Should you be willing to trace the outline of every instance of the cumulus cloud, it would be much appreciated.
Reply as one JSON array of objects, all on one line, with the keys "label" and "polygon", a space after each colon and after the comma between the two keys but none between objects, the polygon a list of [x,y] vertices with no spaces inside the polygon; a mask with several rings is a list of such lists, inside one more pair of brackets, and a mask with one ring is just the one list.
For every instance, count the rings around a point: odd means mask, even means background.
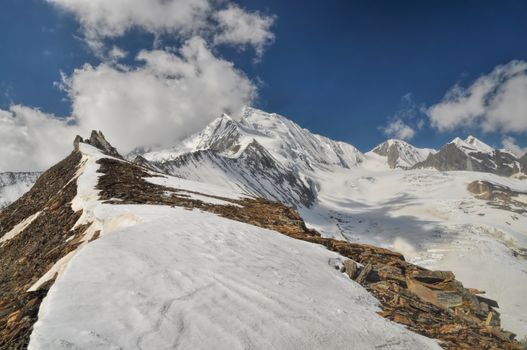
[{"label": "cumulus cloud", "polygon": [[456,85],[447,93],[441,102],[428,108],[427,113],[432,125],[441,131],[449,131],[461,127],[469,127],[478,128],[485,132],[506,132],[527,133],[527,62],[521,61],[513,61],[507,64],[495,67],[492,72],[479,78],[466,88]]},{"label": "cumulus cloud", "polygon": [[519,146],[515,138],[510,136],[505,136],[502,140],[502,146],[505,150],[509,151],[518,157],[522,157],[523,155],[527,153],[527,147],[523,147]]},{"label": "cumulus cloud", "polygon": [[120,151],[127,152],[138,146],[153,145],[173,145],[183,137],[199,129],[222,113],[234,114],[239,113],[244,105],[250,103],[256,93],[256,88],[248,78],[231,63],[214,56],[201,38],[192,38],[178,52],[169,52],[158,50],[140,52],[136,59],[143,63],[138,68],[123,67],[118,68],[105,64],[94,67],[86,65],[76,71],[64,81],[72,102],[73,114],[81,126],[87,129],[101,129]]},{"label": "cumulus cloud", "polygon": [[86,65],[74,71],[71,76],[65,77],[62,85],[70,96],[73,112],[69,119],[61,119],[24,106],[14,106],[9,110],[0,112],[0,137],[2,144],[0,151],[0,171],[45,169],[70,151],[75,134],[87,135],[91,129],[100,129],[121,152],[126,153],[138,146],[160,145],[165,146],[173,145],[186,136],[197,131],[223,112],[236,115],[246,104],[250,104],[256,93],[256,89],[252,82],[229,62],[214,56],[202,38],[194,38],[187,41],[179,50],[172,52],[157,50],[139,52],[137,59],[140,63],[138,67],[116,66],[106,63],[96,66]]},{"label": "cumulus cloud", "polygon": [[404,140],[409,140],[413,138],[419,130],[421,130],[425,125],[425,119],[423,119],[424,111],[424,105],[415,102],[411,93],[407,93],[401,97],[399,110],[389,119],[387,124],[378,128],[380,130],[388,137]]},{"label": "cumulus cloud", "polygon": [[385,135],[389,137],[404,140],[408,140],[414,137],[416,133],[415,130],[400,119],[395,119],[390,122],[386,126],[381,128]]},{"label": "cumulus cloud", "polygon": [[248,13],[236,5],[231,5],[227,8],[219,11],[213,16],[219,25],[220,31],[214,35],[214,43],[219,44],[252,45],[256,50],[258,58],[262,56],[265,46],[273,42],[274,36],[270,29],[275,19],[274,17],[261,15],[260,13]]},{"label": "cumulus cloud", "polygon": [[72,141],[78,128],[70,126],[71,119],[60,119],[53,115],[43,113],[39,110],[18,105],[12,105],[9,110],[0,110],[0,140],[2,140],[2,147],[0,147],[0,171],[26,171],[43,170],[66,155],[72,150]]},{"label": "cumulus cloud", "polygon": [[256,12],[250,12],[243,9],[227,0],[220,1],[216,0],[67,0],[46,0],[59,8],[73,14],[81,25],[85,37],[91,48],[100,53],[105,51],[104,39],[122,36],[131,29],[137,28],[156,35],[174,35],[186,39],[199,35],[211,43],[217,44],[252,45],[260,56],[263,49],[274,37],[270,29],[275,18]]}]

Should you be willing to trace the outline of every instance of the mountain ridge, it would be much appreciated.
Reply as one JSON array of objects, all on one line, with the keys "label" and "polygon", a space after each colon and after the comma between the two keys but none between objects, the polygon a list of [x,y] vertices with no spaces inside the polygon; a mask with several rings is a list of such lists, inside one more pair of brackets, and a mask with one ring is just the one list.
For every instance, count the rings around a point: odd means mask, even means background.
[{"label": "mountain ridge", "polygon": [[[171,216],[161,208],[182,207],[188,210],[170,211],[189,218],[196,216],[196,226],[210,231],[193,243],[220,239],[218,247],[226,246],[217,234],[219,223],[228,224],[202,212],[208,212],[227,219],[278,232],[296,240],[287,240],[274,236],[271,244],[250,246],[255,252],[270,248],[283,259],[289,256],[309,257],[323,263],[304,273],[300,265],[288,272],[286,287],[300,272],[303,285],[316,273],[333,276],[327,283],[337,277],[344,284],[311,306],[356,292],[337,268],[377,297],[383,309],[382,316],[407,326],[409,330],[384,323],[382,327],[392,340],[396,335],[398,344],[410,349],[437,348],[436,344],[409,331],[438,339],[445,348],[454,348],[461,345],[471,347],[483,344],[509,349],[517,347],[512,334],[501,329],[494,302],[462,286],[452,273],[428,270],[405,261],[401,254],[381,248],[323,237],[315,230],[308,228],[295,210],[282,204],[244,195],[239,192],[168,176],[129,162],[120,157],[99,132],[89,139],[76,138],[73,153],[43,174],[32,189],[17,201],[0,213],[0,219],[8,224],[0,228],[2,237],[9,236],[0,246],[1,285],[0,316],[0,348],[25,347],[30,339],[29,348],[64,348],[76,343],[87,349],[101,341],[99,334],[115,324],[115,310],[109,306],[101,308],[100,300],[88,298],[104,291],[111,292],[106,298],[127,298],[131,291],[106,289],[111,283],[96,282],[102,277],[99,269],[115,266],[122,270],[120,264],[97,265],[97,273],[90,273],[75,282],[90,288],[82,299],[83,307],[66,304],[76,299],[64,292],[72,278],[83,274],[69,273],[112,237],[118,238],[115,254],[121,254],[117,247],[127,246],[142,237],[141,254],[133,255],[134,262],[142,263],[146,244],[151,240],[152,233],[132,230],[150,217],[157,221]],[[354,322],[332,322],[333,338],[350,342],[365,330],[353,327]],[[363,323],[381,325],[374,312],[358,309],[366,297],[361,297],[357,303],[345,298],[347,311],[338,315],[361,313]],[[96,318],[107,320],[103,327],[79,337],[87,322],[95,318],[86,311],[86,304],[100,311]],[[317,319],[335,320],[336,315],[327,308],[317,310]],[[134,333],[128,330],[124,333],[105,333],[106,341],[120,335],[133,340]],[[273,231],[258,231],[243,243],[250,244],[256,236],[271,237]],[[220,284],[219,292],[240,294],[241,290]],[[319,244],[351,260],[344,261],[335,255],[308,243]],[[316,329],[312,329],[297,340],[317,339]],[[193,250],[182,241],[170,247],[180,247],[179,254]],[[185,301],[208,288],[191,291],[178,300]],[[234,241],[229,241],[226,258],[237,252]],[[153,240],[164,246],[178,238],[177,234],[160,241]],[[160,334],[153,338],[138,337],[139,342],[155,339],[157,345],[164,337]],[[281,284],[277,284],[279,289],[271,295],[274,301],[280,296]],[[169,309],[164,302],[161,306],[163,320]],[[289,307],[280,306],[280,314],[288,316]],[[195,256],[187,261],[189,267],[198,265]],[[374,327],[369,332],[375,332],[377,338],[387,338]],[[39,311],[40,302],[47,296],[46,308]],[[278,242],[287,246],[286,254],[281,253]],[[127,234],[117,235],[119,229],[135,238],[126,241]],[[302,299],[280,300],[295,305]],[[146,276],[140,275],[133,283],[137,286]],[[252,266],[257,261],[243,261],[243,266]],[[260,274],[267,271],[268,264],[261,266]],[[107,251],[101,251],[102,257],[111,258]],[[145,228],[160,230],[160,226],[146,226]],[[232,264],[225,264],[223,269],[232,269]],[[205,220],[210,226],[197,226]],[[215,337],[215,341],[222,344],[223,339]],[[141,296],[139,306],[146,301]],[[157,217],[151,210],[160,211]],[[155,261],[147,260],[146,267]],[[82,289],[71,293],[85,293]],[[207,294],[199,294],[202,301]],[[169,221],[171,229],[176,222]],[[189,238],[199,234],[193,231]],[[299,293],[289,294],[290,299]],[[246,227],[236,226],[236,231]],[[159,326],[153,332],[159,334]],[[321,290],[328,289],[324,283]],[[155,275],[166,276],[167,272]]]}]

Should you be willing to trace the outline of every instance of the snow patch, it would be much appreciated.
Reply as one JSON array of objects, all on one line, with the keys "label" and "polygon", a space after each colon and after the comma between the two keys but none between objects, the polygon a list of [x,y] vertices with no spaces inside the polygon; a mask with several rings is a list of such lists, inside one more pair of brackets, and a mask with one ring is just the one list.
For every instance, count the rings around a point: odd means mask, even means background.
[{"label": "snow patch", "polygon": [[27,228],[41,213],[41,211],[38,212],[28,217],[13,227],[10,231],[5,234],[0,239],[0,245],[9,240],[12,239]]}]

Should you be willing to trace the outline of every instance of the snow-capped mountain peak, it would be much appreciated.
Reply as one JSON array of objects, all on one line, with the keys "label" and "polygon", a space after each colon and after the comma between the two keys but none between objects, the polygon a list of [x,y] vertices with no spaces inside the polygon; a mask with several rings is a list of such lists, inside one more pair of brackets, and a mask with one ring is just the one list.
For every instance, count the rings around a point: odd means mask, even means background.
[{"label": "snow-capped mountain peak", "polygon": [[206,173],[207,180],[222,185],[236,186],[244,189],[247,193],[256,194],[272,200],[278,200],[294,205],[311,206],[316,192],[315,173],[340,169],[348,169],[356,166],[363,161],[363,154],[350,144],[334,141],[328,138],[314,134],[281,115],[266,112],[246,106],[239,121],[225,115],[214,120],[200,132],[188,138],[179,146],[161,151],[144,153],[143,157],[155,167],[170,174],[189,178],[203,182]]},{"label": "snow-capped mountain peak", "polygon": [[436,150],[427,148],[418,148],[402,140],[394,139],[390,139],[375,147],[371,152],[387,157],[388,165],[392,168],[409,168],[420,162],[424,161],[428,156],[429,154],[437,152]]},{"label": "snow-capped mountain peak", "polygon": [[466,154],[475,153],[479,152],[489,154],[496,150],[482,141],[471,135],[464,140],[463,140],[458,137],[454,138],[450,143],[455,145]]}]

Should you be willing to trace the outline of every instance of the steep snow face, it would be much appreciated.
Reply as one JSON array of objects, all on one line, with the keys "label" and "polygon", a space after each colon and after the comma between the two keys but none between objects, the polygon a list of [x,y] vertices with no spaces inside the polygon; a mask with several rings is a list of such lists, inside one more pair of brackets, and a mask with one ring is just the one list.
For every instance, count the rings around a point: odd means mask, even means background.
[{"label": "steep snow face", "polygon": [[427,148],[418,148],[404,141],[395,139],[390,139],[376,146],[371,152],[378,154],[387,158],[388,165],[392,168],[410,168],[416,164],[425,160],[429,155],[437,152],[436,150]]},{"label": "steep snow face", "polygon": [[[301,209],[301,214],[307,223],[325,235],[354,242],[365,243],[386,247],[402,253],[412,262],[425,267],[440,270],[452,270],[466,286],[485,290],[490,298],[499,300],[503,328],[527,336],[527,282],[527,214],[521,207],[509,209],[491,205],[485,200],[475,198],[466,188],[472,181],[483,180],[509,187],[514,191],[527,193],[527,181],[485,173],[461,171],[442,172],[420,169],[411,170],[389,169],[384,158],[376,154],[366,154],[366,158],[361,167],[330,173],[320,173],[316,180],[320,184],[316,206]],[[527,195],[517,197],[527,205]]]},{"label": "steep snow face", "polygon": [[4,208],[10,204],[15,201],[31,188],[41,173],[39,172],[5,172],[0,174],[0,209]]},{"label": "steep snow face", "polygon": [[169,149],[146,153],[142,156],[149,161],[157,163],[172,160],[185,153],[202,150],[212,150],[222,154],[222,156],[235,157],[239,156],[245,148],[255,140],[267,150],[271,155],[288,168],[311,169],[315,167],[326,168],[330,166],[336,166],[350,168],[360,163],[363,157],[360,151],[351,145],[341,142],[337,142],[322,136],[313,134],[307,130],[302,128],[293,122],[277,114],[267,113],[253,108],[245,107],[242,118],[239,122],[225,115],[213,121],[202,131],[190,137],[180,145]]},{"label": "steep snow face", "polygon": [[257,140],[283,163],[293,167],[313,168],[318,167],[326,168],[330,166],[337,166],[347,168],[354,167],[362,161],[363,156],[356,148],[343,142],[338,142],[319,135],[313,134],[290,120],[277,114],[271,114],[255,109],[246,107],[243,114],[240,124],[266,136]]},{"label": "steep snow face", "polygon": [[62,276],[53,285],[41,309],[31,337],[29,349],[233,349],[380,349],[440,349],[436,342],[415,334],[377,315],[376,301],[364,289],[328,264],[328,260],[339,257],[323,247],[292,239],[277,233],[194,210],[153,206],[114,206],[101,204],[99,213],[107,220],[127,214],[139,218],[136,224],[105,235],[83,249],[70,261]]},{"label": "steep snow face", "polygon": [[248,193],[283,202],[293,206],[310,206],[315,202],[317,185],[312,179],[311,173],[319,171],[330,171],[334,168],[354,168],[363,160],[363,155],[354,147],[348,144],[334,141],[312,133],[280,115],[267,113],[251,108],[245,108],[242,119],[238,122],[225,115],[215,120],[202,131],[185,140],[181,145],[169,149],[146,153],[142,156],[155,168],[172,175],[241,189]]},{"label": "steep snow face", "polygon": [[489,154],[495,151],[495,149],[478,139],[473,136],[469,136],[464,140],[457,137],[449,143],[454,144],[461,150],[467,154],[467,155],[475,152],[479,152]]},{"label": "steep snow face", "polygon": [[302,205],[309,206],[314,202],[316,195],[316,190],[309,180],[286,168],[281,164],[260,145],[256,141],[252,141],[237,158],[224,157],[213,151],[199,151],[185,154],[173,160],[160,163],[156,163],[156,167],[166,173],[191,180],[223,186],[234,189],[241,190],[248,194],[286,203],[293,206]]}]

